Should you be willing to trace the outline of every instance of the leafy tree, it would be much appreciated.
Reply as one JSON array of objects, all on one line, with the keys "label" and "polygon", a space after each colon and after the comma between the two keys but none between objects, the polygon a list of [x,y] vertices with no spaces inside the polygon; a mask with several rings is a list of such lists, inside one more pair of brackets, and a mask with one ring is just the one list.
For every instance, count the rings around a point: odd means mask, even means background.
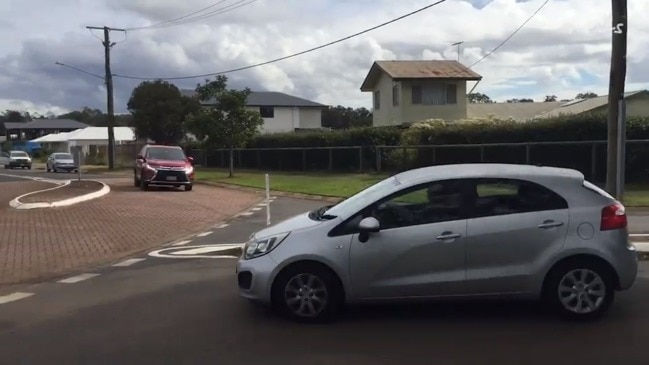
[{"label": "leafy tree", "polygon": [[31,121],[32,119],[29,112],[22,112],[15,110],[5,110],[0,117],[0,121],[3,123],[9,122],[12,123],[23,123]]},{"label": "leafy tree", "polygon": [[322,114],[322,123],[323,127],[335,129],[344,129],[364,127],[372,125],[372,112],[364,107],[354,109],[354,108],[337,105],[339,106],[326,108]]},{"label": "leafy tree", "polygon": [[234,148],[243,146],[259,133],[259,127],[263,125],[263,120],[259,112],[246,109],[247,99],[251,92],[249,88],[242,90],[227,89],[227,76],[219,75],[213,80],[206,79],[204,84],[198,84],[196,88],[197,97],[203,104],[210,104],[193,112],[189,117],[187,123],[188,130],[190,131],[209,148],[225,147],[229,149],[229,177],[233,177],[234,157]]},{"label": "leafy tree", "polygon": [[157,143],[177,144],[182,140],[186,133],[184,122],[187,116],[198,108],[198,104],[191,98],[182,95],[176,86],[165,81],[158,80],[154,81],[144,81],[134,89],[128,102],[127,106],[133,117],[132,124],[135,128],[138,137],[150,138]]},{"label": "leafy tree", "polygon": [[578,93],[575,98],[576,99],[586,99],[598,97],[599,96],[595,93],[591,92],[586,92],[584,93]]},{"label": "leafy tree", "polygon": [[545,98],[544,102],[556,102],[557,100],[557,96],[555,95],[546,95]]},{"label": "leafy tree", "polygon": [[468,102],[471,103],[494,103],[494,102],[488,95],[480,93],[471,93],[467,95],[468,99]]},{"label": "leafy tree", "polygon": [[57,116],[57,118],[64,119],[69,119],[73,120],[93,126],[104,126],[106,122],[106,115],[101,110],[97,109],[92,109],[88,107],[84,107],[81,111],[72,111],[68,113],[62,114]]}]

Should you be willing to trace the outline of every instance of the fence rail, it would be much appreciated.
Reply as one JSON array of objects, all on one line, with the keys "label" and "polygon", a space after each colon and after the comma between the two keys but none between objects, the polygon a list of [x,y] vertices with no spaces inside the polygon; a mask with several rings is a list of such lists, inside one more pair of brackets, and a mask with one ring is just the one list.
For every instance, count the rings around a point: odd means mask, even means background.
[{"label": "fence rail", "polygon": [[[456,163],[519,163],[573,168],[582,171],[590,180],[601,181],[605,179],[607,141],[550,141],[546,142],[525,142],[474,144],[419,145],[405,146],[353,146],[319,147],[251,148],[235,148],[233,157],[235,168],[242,169],[253,169],[295,171],[364,172],[396,172],[418,167]],[[626,174],[631,180],[649,175],[649,139],[627,141],[626,156]],[[189,154],[201,165],[208,167],[226,168],[229,163],[229,149],[217,149],[215,150],[192,150]]]}]

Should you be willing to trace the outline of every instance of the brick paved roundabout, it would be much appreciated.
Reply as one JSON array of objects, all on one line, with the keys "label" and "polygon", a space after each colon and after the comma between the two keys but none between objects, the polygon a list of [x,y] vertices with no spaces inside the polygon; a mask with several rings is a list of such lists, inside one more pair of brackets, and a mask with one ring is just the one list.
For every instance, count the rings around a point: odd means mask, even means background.
[{"label": "brick paved roundabout", "polygon": [[111,193],[104,197],[67,207],[39,209],[20,211],[9,207],[9,201],[22,194],[52,187],[52,184],[27,180],[0,182],[0,286],[36,282],[120,258],[205,229],[245,209],[260,200],[261,196],[248,192],[201,186],[196,186],[192,192],[164,190],[141,191],[133,187],[130,179],[104,179],[111,187]]}]

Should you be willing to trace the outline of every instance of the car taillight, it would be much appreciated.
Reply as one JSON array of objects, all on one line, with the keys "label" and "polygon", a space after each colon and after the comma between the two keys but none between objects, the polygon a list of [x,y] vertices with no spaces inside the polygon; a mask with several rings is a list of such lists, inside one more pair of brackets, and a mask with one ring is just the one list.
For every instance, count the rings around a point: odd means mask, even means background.
[{"label": "car taillight", "polygon": [[625,207],[621,204],[617,203],[612,205],[607,206],[602,209],[600,230],[602,231],[620,229],[627,227],[627,217],[625,211]]}]

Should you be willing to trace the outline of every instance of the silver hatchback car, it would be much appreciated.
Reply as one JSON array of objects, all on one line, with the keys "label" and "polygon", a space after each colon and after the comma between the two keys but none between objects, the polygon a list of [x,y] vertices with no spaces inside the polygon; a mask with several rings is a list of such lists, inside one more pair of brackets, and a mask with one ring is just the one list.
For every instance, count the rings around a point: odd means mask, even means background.
[{"label": "silver hatchback car", "polygon": [[301,214],[264,229],[252,235],[237,263],[238,286],[242,297],[269,304],[293,319],[312,321],[331,319],[344,304],[379,301],[469,297],[493,298],[541,299],[551,308],[571,317],[590,319],[604,313],[613,302],[615,291],[630,289],[637,276],[637,252],[628,239],[625,207],[604,191],[584,179],[583,174],[575,170],[540,166],[501,164],[460,164],[429,167],[406,171],[390,177],[337,204]]}]

